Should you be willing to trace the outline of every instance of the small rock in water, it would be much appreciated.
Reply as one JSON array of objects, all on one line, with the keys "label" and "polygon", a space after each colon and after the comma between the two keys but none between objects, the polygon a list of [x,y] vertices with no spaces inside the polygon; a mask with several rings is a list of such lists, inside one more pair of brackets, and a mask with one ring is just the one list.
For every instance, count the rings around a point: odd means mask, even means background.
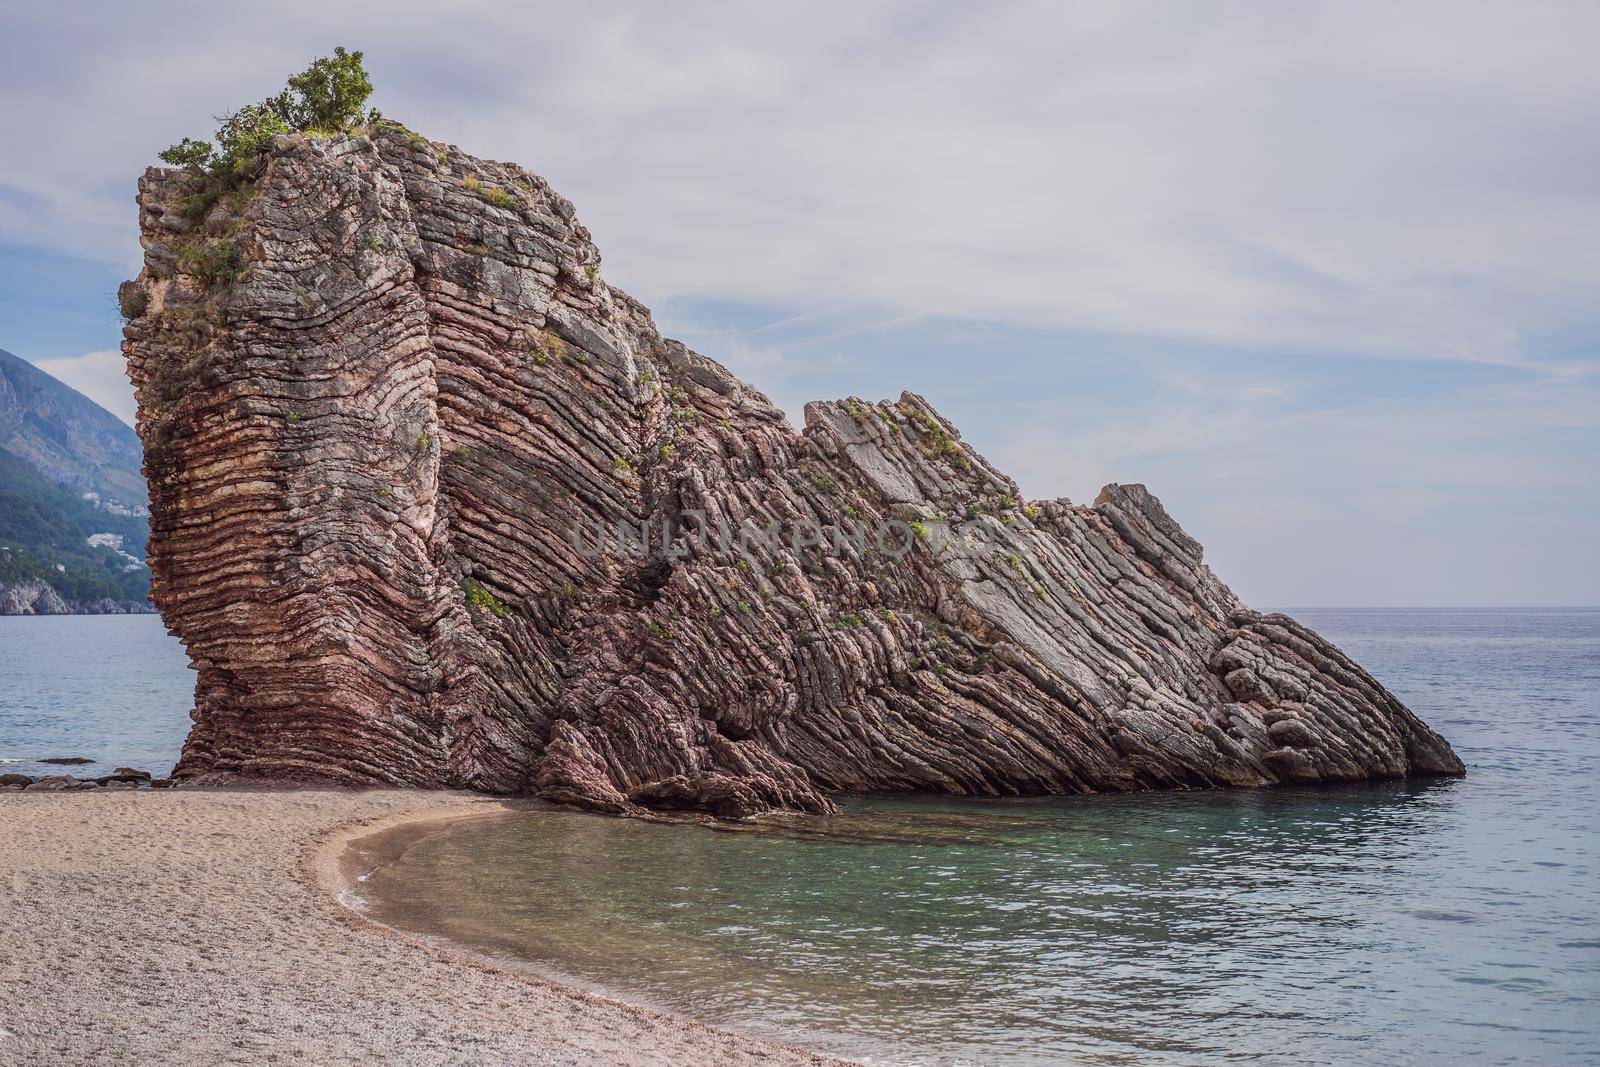
[{"label": "small rock in water", "polygon": [[81,757],[58,757],[40,759],[38,762],[42,764],[66,766],[77,766],[91,764],[95,762],[93,759]]}]

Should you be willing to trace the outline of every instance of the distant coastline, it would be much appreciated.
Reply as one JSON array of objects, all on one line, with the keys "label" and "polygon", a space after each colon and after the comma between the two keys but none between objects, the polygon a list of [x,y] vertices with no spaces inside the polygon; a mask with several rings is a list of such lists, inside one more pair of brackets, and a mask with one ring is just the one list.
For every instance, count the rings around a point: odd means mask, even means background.
[{"label": "distant coastline", "polygon": [[0,616],[118,615],[137,614],[156,614],[156,608],[147,600],[137,600],[106,597],[75,599],[63,598],[47,581],[35,579],[11,584],[0,583]]}]

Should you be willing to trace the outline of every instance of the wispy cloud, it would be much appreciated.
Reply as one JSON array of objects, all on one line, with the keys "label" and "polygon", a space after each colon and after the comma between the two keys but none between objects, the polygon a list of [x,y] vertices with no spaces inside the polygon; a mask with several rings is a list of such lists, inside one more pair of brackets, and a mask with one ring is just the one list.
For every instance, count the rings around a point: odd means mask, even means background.
[{"label": "wispy cloud", "polygon": [[[612,276],[651,301],[711,296],[792,307],[866,306],[1041,327],[1118,331],[1246,345],[1522,365],[1545,358],[1530,338],[1579,326],[1592,330],[1600,266],[1585,235],[1600,231],[1600,68],[1591,61],[1600,10],[1588,5],[1421,3],[1403,5],[1225,4],[1175,10],[1170,4],[927,6],[842,3],[783,9],[708,4],[517,8],[394,3],[201,10],[158,1],[135,9],[108,5],[91,20],[68,8],[12,8],[0,61],[0,134],[8,145],[8,196],[0,196],[0,240],[50,245],[131,264],[136,254],[129,202],[134,174],[167,142],[208,125],[211,112],[269,91],[308,54],[341,39],[367,47],[386,110],[482,154],[525,161],[575,197],[610,258]],[[230,48],[214,48],[224,23]]]},{"label": "wispy cloud", "polygon": [[1600,389],[1580,384],[1518,381],[1393,399],[1352,399],[1347,391],[1306,399],[1217,389],[1210,398],[1175,390],[1126,397],[1111,409],[1040,410],[1024,422],[994,430],[993,454],[1029,492],[1088,500],[1105,481],[1142,481],[1156,491],[1175,515],[1209,547],[1208,560],[1249,599],[1279,604],[1373,604],[1592,603],[1600,600],[1600,575],[1584,546],[1600,539]]},{"label": "wispy cloud", "polygon": [[[1591,544],[1600,540],[1600,309],[1600,256],[1600,64],[1600,6],[1556,3],[1101,3],[724,5],[426,5],[410,1],[205,8],[155,0],[143,5],[12,5],[0,18],[0,134],[9,149],[0,191],[0,241],[96,259],[131,273],[138,261],[132,182],[162,146],[210,126],[213,112],[275,90],[286,74],[338,43],[365,48],[385,112],[481,155],[525,162],[573,199],[607,257],[606,276],[655,307],[662,326],[755,382],[794,415],[809,398],[923,391],[1034,494],[1088,498],[1106,480],[1146,480],[1209,545],[1220,570],[1256,600],[1430,602],[1600,600]],[[103,341],[74,338],[50,353],[98,350],[58,368],[115,400],[114,319]],[[0,296],[0,345],[43,344],[43,296]]]}]

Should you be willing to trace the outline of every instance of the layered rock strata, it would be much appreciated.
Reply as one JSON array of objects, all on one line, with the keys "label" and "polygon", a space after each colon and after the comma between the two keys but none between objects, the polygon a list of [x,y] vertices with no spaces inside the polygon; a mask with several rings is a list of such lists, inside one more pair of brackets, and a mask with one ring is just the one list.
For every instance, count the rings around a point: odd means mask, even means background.
[{"label": "layered rock strata", "polygon": [[123,347],[137,391],[151,500],[153,596],[199,672],[193,725],[177,774],[211,780],[240,776],[518,791],[616,813],[671,806],[736,817],[774,808],[831,812],[830,792],[915,789],[999,796],[1462,773],[1451,747],[1337,648],[1286,616],[1252,613],[1203,564],[1201,549],[1140,485],[1107,485],[1093,505],[1023,500],[1015,483],[984,461],[922,397],[809,404],[802,432],[755,389],[656,330],[648,311],[602,278],[599,255],[569,202],[521,167],[479,160],[386,123],[360,136],[279,138],[263,177],[215,204],[186,173],[152,168],[140,183],[144,313],[128,325]]}]

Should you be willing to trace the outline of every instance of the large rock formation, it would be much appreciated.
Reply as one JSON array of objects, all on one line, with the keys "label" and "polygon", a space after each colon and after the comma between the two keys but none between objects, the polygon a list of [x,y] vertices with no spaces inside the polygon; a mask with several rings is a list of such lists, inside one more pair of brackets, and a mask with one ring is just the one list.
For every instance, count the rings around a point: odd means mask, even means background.
[{"label": "large rock formation", "polygon": [[[520,791],[609,811],[686,806],[734,816],[775,808],[832,811],[829,791],[924,789],[980,795],[1308,782],[1463,772],[1449,746],[1335,647],[1285,616],[1252,613],[1204,566],[1200,548],[1141,486],[1110,485],[1089,508],[1058,500],[1029,503],[920,397],[810,404],[800,433],[758,392],[656,330],[647,311],[599,276],[600,257],[569,203],[537,176],[383,125],[357,137],[280,137],[262,178],[221,200],[181,171],[151,169],[139,186],[145,268],[122,296],[145,312],[128,325],[124,349],[137,390],[151,499],[155,599],[199,671],[194,722],[177,774],[211,780],[236,775]],[[650,552],[632,553],[642,522],[652,531]],[[661,525],[676,522],[681,534],[663,551]],[[750,531],[776,523],[775,544]]]}]

